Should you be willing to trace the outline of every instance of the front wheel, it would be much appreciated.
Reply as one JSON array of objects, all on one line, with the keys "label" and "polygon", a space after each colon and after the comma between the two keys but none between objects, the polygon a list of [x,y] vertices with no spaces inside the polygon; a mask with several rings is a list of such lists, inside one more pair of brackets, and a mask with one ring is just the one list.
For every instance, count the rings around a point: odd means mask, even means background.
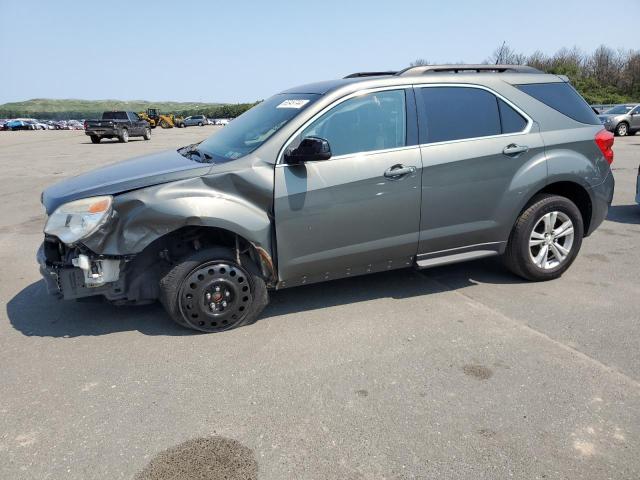
[{"label": "front wheel", "polygon": [[574,203],[565,197],[544,194],[536,197],[528,207],[520,215],[512,230],[505,254],[505,263],[510,270],[517,275],[531,281],[543,281],[558,278],[568,269],[575,259],[580,249],[583,236],[583,221],[581,213]]},{"label": "front wheel", "polygon": [[264,280],[250,258],[245,255],[239,256],[242,263],[238,264],[232,249],[216,247],[195,252],[173,267],[160,281],[161,302],[174,321],[182,326],[204,332],[220,332],[253,323],[268,303],[268,296]]},{"label": "front wheel", "polygon": [[618,136],[627,136],[629,133],[629,128],[627,124],[625,122],[621,122],[616,128],[614,133]]}]

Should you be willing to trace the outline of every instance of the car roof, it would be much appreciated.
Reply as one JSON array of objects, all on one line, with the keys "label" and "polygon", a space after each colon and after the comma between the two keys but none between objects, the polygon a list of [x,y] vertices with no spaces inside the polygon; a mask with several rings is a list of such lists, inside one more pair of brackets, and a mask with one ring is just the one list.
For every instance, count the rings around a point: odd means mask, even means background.
[{"label": "car roof", "polygon": [[388,86],[414,84],[451,83],[489,84],[498,79],[510,84],[555,83],[568,81],[565,77],[545,73],[530,67],[495,65],[440,65],[436,66],[429,66],[415,67],[397,72],[375,72],[371,73],[363,72],[351,74],[344,78],[305,84],[285,90],[281,94],[314,94],[323,95],[341,89],[352,91],[369,88],[376,88]]}]

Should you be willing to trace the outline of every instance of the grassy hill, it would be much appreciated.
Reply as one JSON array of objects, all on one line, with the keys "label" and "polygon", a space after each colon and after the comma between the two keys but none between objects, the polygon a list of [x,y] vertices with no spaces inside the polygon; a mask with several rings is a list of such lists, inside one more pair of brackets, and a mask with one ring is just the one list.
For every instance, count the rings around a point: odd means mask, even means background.
[{"label": "grassy hill", "polygon": [[69,99],[32,99],[24,101],[7,103],[0,105],[0,117],[6,118],[17,117],[31,117],[45,119],[53,119],[90,118],[99,116],[103,111],[112,110],[128,110],[137,112],[145,110],[150,107],[159,108],[161,112],[181,112],[201,110],[210,110],[223,105],[219,103],[187,102],[151,102],[143,100],[124,101],[118,100],[91,100]]}]

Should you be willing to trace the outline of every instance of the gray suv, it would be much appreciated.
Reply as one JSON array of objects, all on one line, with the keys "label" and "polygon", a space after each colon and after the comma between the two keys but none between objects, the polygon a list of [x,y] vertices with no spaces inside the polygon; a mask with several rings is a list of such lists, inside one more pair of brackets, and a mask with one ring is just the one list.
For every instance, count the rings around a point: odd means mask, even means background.
[{"label": "gray suv", "polygon": [[208,121],[205,115],[193,115],[195,116],[190,116],[185,118],[183,124],[184,122],[184,126],[201,126],[208,125]]},{"label": "gray suv", "polygon": [[604,126],[607,130],[613,132],[618,136],[622,136],[633,135],[640,130],[640,104],[627,104],[616,106],[600,114],[599,118]]},{"label": "gray suv", "polygon": [[613,134],[603,129],[598,117],[565,79],[527,67],[502,65],[417,66],[398,72],[357,73],[341,79],[294,87],[265,100],[201,143],[114,164],[52,185],[41,195],[48,217],[38,258],[49,292],[66,299],[98,295],[120,305],[160,301],[177,324],[205,332],[222,331],[254,322],[268,301],[268,289],[278,289],[406,267],[423,268],[499,255],[511,271],[529,281],[555,280],[573,263],[583,240],[604,220],[615,188],[611,171]]}]

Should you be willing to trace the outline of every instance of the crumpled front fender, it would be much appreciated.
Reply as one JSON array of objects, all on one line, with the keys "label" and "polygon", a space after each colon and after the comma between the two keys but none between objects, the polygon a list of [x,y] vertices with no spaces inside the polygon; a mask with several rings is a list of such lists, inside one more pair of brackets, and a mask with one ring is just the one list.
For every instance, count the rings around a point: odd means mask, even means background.
[{"label": "crumpled front fender", "polygon": [[224,172],[149,187],[121,194],[114,198],[114,216],[101,229],[83,242],[89,248],[96,254],[122,256],[138,254],[153,241],[171,232],[186,226],[201,226],[221,228],[240,235],[273,258],[272,245],[272,233],[273,165],[252,163],[243,169]]}]

